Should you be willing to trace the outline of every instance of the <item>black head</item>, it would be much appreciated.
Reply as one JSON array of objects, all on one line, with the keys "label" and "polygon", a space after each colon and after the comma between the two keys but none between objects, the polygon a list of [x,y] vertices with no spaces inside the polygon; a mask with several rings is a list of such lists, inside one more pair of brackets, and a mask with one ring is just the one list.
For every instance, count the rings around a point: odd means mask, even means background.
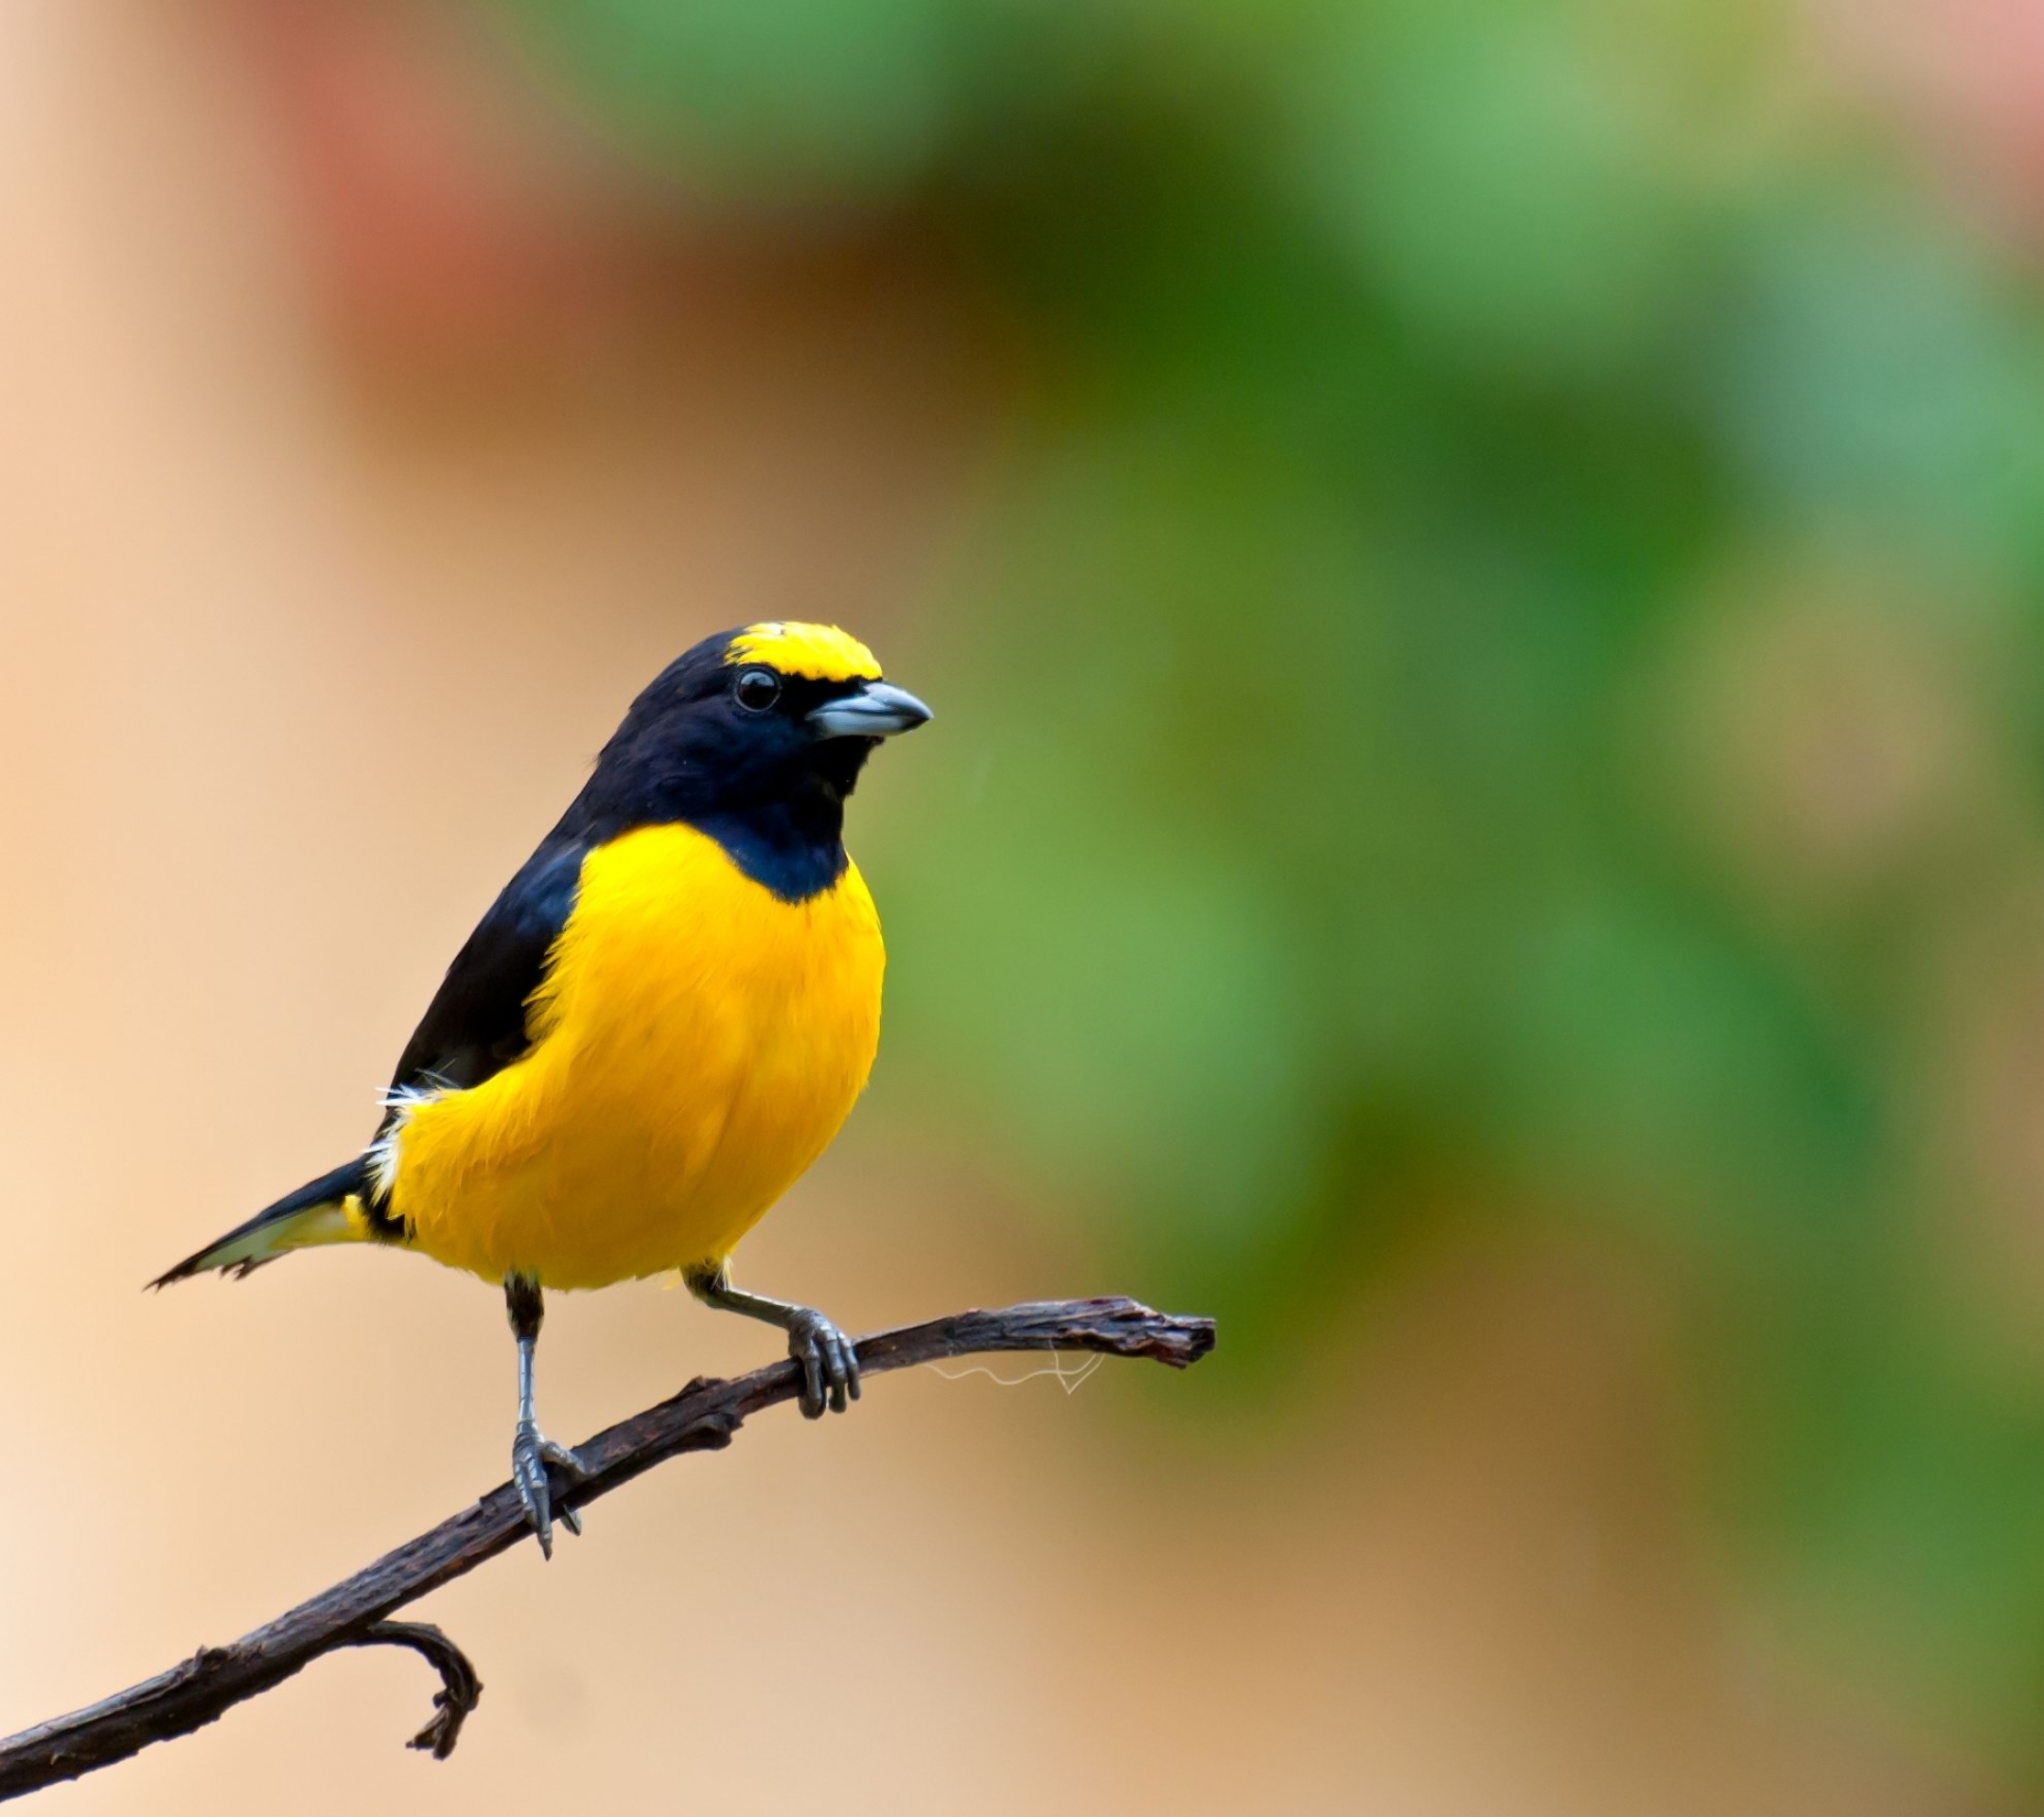
[{"label": "black head", "polygon": [[714,636],[685,652],[643,692],[608,745],[562,831],[609,838],[637,825],[682,821],[715,837],[749,875],[795,901],[828,887],[843,871],[842,811],[868,756],[882,739],[925,723],[931,714],[917,698],[885,681],[870,650],[839,629],[814,625],[768,623]]}]

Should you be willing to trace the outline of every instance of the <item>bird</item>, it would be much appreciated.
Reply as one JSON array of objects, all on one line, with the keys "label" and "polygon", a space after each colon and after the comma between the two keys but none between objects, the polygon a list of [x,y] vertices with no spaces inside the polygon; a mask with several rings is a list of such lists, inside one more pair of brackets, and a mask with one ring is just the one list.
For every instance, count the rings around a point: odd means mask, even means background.
[{"label": "bird", "polygon": [[[545,1295],[678,1272],[698,1300],[780,1328],[801,1370],[802,1413],[844,1412],[860,1392],[857,1355],[842,1330],[818,1310],[738,1288],[731,1271],[734,1246],[829,1146],[866,1085],[878,1045],[885,952],[875,903],[842,840],[845,804],[877,745],[931,719],[921,699],[886,680],[869,647],[834,625],[767,621],[705,638],[676,659],[635,699],[578,793],[461,946],[399,1059],[373,1138],[357,1155],[288,1194],[149,1283],[158,1289],[209,1271],[237,1279],[299,1249],[363,1243],[417,1253],[502,1286],[518,1357],[511,1478],[543,1556],[553,1555],[554,1466],[570,1486],[587,1473],[581,1458],[539,1430],[533,1377]],[[573,1508],[561,1508],[561,1525],[582,1531]]]}]

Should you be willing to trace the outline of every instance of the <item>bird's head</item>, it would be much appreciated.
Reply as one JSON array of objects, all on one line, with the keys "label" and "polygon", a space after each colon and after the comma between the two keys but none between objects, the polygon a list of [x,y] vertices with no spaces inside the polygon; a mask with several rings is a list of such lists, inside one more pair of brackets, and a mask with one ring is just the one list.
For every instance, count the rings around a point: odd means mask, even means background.
[{"label": "bird's head", "polygon": [[932,715],[920,699],[887,681],[868,646],[836,626],[775,621],[718,634],[687,650],[643,692],[603,753],[584,802],[596,818],[613,822],[678,819],[711,828],[738,820],[836,836],[845,798],[852,792],[866,759],[884,738],[923,726]]},{"label": "bird's head", "polygon": [[882,739],[921,727],[932,714],[919,698],[886,681],[869,647],[836,626],[772,621],[726,635],[717,653],[717,674],[703,692],[724,716],[734,741],[769,767],[782,763],[818,774],[849,792],[865,759]]}]

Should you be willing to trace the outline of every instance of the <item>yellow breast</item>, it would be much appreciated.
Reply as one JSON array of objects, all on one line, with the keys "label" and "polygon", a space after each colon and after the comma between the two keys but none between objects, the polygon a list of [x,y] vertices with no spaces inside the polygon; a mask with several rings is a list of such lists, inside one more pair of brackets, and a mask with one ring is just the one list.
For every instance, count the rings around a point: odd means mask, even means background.
[{"label": "yellow breast", "polygon": [[791,905],[745,876],[713,839],[685,826],[641,828],[591,853],[583,865],[576,906],[554,949],[547,980],[531,1007],[532,1051],[480,1086],[423,1101],[409,1111],[396,1136],[392,1206],[429,1255],[492,1279],[520,1271],[553,1287],[594,1286],[721,1258],[830,1143],[865,1083],[877,1047],[884,954],[876,910],[855,866],[820,895]]}]

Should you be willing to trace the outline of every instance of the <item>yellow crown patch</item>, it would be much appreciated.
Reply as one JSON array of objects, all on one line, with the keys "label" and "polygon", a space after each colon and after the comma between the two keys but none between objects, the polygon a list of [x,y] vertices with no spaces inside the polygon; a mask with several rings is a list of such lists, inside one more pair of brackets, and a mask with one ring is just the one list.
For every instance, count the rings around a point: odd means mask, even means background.
[{"label": "yellow crown patch", "polygon": [[868,647],[838,627],[798,622],[768,622],[751,626],[732,638],[723,661],[729,665],[758,662],[788,677],[835,682],[857,679],[877,679],[883,671]]}]

